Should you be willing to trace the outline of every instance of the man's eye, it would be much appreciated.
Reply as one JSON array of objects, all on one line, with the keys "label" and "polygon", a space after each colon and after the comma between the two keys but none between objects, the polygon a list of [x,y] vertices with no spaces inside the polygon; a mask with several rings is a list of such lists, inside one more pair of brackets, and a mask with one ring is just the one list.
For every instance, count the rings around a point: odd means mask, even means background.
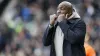
[{"label": "man's eye", "polygon": [[61,10],[63,10],[62,8]]},{"label": "man's eye", "polygon": [[60,8],[63,10],[64,10],[64,8]]}]

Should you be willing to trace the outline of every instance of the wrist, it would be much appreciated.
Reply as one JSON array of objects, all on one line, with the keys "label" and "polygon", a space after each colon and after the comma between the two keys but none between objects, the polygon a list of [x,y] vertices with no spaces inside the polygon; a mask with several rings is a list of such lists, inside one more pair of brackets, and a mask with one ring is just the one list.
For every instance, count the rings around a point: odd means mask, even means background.
[{"label": "wrist", "polygon": [[50,24],[49,23],[49,27],[51,28],[55,25]]},{"label": "wrist", "polygon": [[50,25],[53,26],[55,22],[50,22]]}]

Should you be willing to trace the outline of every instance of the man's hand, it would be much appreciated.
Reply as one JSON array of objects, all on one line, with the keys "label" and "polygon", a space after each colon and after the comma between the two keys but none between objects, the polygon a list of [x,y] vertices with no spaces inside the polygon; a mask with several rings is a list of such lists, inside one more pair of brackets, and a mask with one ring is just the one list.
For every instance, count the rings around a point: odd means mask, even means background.
[{"label": "man's hand", "polygon": [[60,22],[64,20],[66,16],[64,14],[60,14],[57,19],[58,22]]},{"label": "man's hand", "polygon": [[57,18],[57,15],[55,14],[51,15],[50,16],[50,24],[53,25],[54,25],[55,22]]}]

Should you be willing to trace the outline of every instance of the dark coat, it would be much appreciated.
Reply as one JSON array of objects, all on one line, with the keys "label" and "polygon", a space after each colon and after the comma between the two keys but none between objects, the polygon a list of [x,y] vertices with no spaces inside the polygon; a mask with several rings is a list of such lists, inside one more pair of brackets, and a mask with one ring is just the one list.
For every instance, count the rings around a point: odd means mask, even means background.
[{"label": "dark coat", "polygon": [[54,41],[55,32],[57,25],[60,26],[61,29],[64,34],[63,50],[63,56],[85,56],[84,42],[86,30],[86,26],[83,20],[79,18],[73,18],[71,19],[66,21],[66,20],[56,24],[56,25],[51,28],[48,26],[44,34],[43,38],[43,42],[44,46],[48,46],[51,45],[51,47],[50,56],[56,56],[55,52]]}]

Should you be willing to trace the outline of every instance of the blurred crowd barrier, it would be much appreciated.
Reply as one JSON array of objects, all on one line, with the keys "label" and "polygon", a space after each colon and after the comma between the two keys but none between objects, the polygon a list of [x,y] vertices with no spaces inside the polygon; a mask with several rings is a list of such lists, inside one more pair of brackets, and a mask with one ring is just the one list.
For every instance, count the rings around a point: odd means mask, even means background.
[{"label": "blurred crowd barrier", "polygon": [[[56,13],[57,7],[60,2],[65,0],[10,0],[10,1],[3,11],[2,15],[0,15],[0,56],[49,56],[49,47],[44,47],[42,41],[42,37],[44,32],[46,28],[49,23],[49,15]],[[85,21],[87,28],[87,33],[86,38],[88,38],[88,44],[90,44],[92,46],[96,53],[96,56],[100,56],[100,0],[66,0],[67,1],[71,2],[76,9],[76,11],[80,14],[81,18]]]}]

